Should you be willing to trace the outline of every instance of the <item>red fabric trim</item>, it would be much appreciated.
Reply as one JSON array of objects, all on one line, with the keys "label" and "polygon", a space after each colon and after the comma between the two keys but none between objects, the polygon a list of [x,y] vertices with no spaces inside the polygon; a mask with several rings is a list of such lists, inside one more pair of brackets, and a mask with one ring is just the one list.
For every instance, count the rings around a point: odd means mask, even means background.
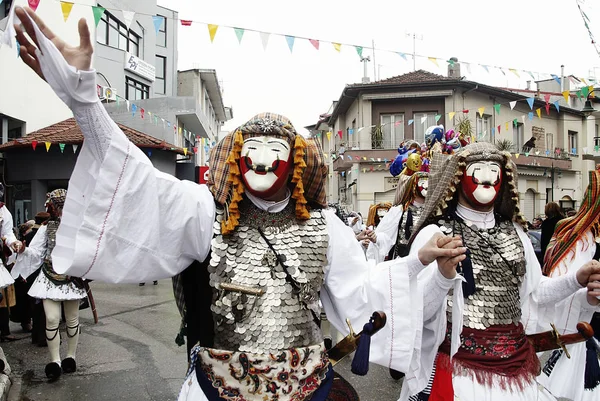
[{"label": "red fabric trim", "polygon": [[450,363],[449,355],[441,353],[438,353],[436,364],[436,369],[434,379],[429,397],[429,401],[454,401],[454,393],[452,381],[452,367]]}]

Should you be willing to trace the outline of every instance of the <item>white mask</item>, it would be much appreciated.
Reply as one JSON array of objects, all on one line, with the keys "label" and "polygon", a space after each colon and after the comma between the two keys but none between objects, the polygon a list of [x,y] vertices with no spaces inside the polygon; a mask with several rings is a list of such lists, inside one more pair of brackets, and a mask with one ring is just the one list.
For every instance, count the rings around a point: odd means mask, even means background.
[{"label": "white mask", "polygon": [[240,169],[244,183],[248,191],[261,198],[265,198],[273,195],[287,183],[291,163],[289,162],[291,151],[289,143],[284,139],[268,136],[260,136],[245,139],[241,152],[240,163]]}]

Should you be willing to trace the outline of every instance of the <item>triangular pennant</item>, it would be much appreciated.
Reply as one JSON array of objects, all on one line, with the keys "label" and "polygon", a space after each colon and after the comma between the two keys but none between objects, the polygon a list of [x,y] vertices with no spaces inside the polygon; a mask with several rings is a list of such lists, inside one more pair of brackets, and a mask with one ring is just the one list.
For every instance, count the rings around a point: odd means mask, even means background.
[{"label": "triangular pennant", "polygon": [[356,51],[357,51],[358,56],[362,58],[363,47],[361,46],[355,46]]},{"label": "triangular pennant", "polygon": [[412,119],[411,118],[408,122],[408,124],[409,126],[413,124],[414,120]]},{"label": "triangular pennant", "polygon": [[123,10],[122,12],[125,25],[126,25],[127,29],[129,29],[133,20],[135,15],[135,11],[127,11]]},{"label": "triangular pennant", "polygon": [[20,58],[20,50],[21,46],[19,41],[17,39],[16,43],[17,57],[18,58]]},{"label": "triangular pennant", "polygon": [[524,71],[528,74],[529,74],[532,79],[535,80],[535,77],[531,71]]},{"label": "triangular pennant", "polygon": [[580,90],[579,89],[576,93],[577,97],[580,98],[582,97],[582,91]]},{"label": "triangular pennant", "polygon": [[128,112],[130,109],[130,104],[129,100],[126,100],[126,106]]},{"label": "triangular pennant", "polygon": [[73,153],[76,153],[78,148],[78,144],[74,144],[72,145],[73,151]]},{"label": "triangular pennant", "polygon": [[163,24],[164,18],[165,17],[154,15],[156,16],[152,16],[153,20],[154,28],[155,28],[155,32],[157,35],[159,31]]},{"label": "triangular pennant", "polygon": [[520,155],[519,153],[515,153],[515,158],[517,158],[518,159]]},{"label": "triangular pennant", "polygon": [[567,90],[566,90],[562,92],[562,94],[564,98],[566,103],[569,104],[570,92]]},{"label": "triangular pennant", "polygon": [[590,98],[594,98],[595,97],[595,93],[593,85],[589,86],[588,85],[588,90],[589,96]]},{"label": "triangular pennant", "polygon": [[528,115],[528,117],[530,121],[533,120],[533,116],[534,116],[533,112],[529,112]]},{"label": "triangular pennant", "polygon": [[63,14],[63,18],[65,22],[67,21],[70,14],[72,10],[74,4],[70,2],[66,2],[62,1],[60,2],[61,6],[61,9]]},{"label": "triangular pennant", "polygon": [[45,146],[47,151],[48,152],[51,146],[51,142],[45,142]]},{"label": "triangular pennant", "polygon": [[313,46],[316,50],[319,50],[320,43],[319,40],[311,39],[309,39],[309,41]]},{"label": "triangular pennant", "polygon": [[449,117],[449,120],[452,121],[453,121],[454,115],[455,117],[456,112],[450,112],[448,113]]},{"label": "triangular pennant", "polygon": [[589,88],[587,87],[583,87],[581,88],[582,96],[586,98],[587,98],[587,97],[589,93]]},{"label": "triangular pennant", "polygon": [[421,117],[421,124],[425,124],[427,120],[427,119],[428,118],[426,114],[425,116]]},{"label": "triangular pennant", "polygon": [[491,131],[492,129],[492,135],[496,136],[495,135],[496,128],[492,127]]},{"label": "triangular pennant", "polygon": [[561,80],[557,75],[553,74],[551,74],[552,78],[560,85],[561,85]]},{"label": "triangular pennant", "polygon": [[520,78],[520,76],[517,71],[516,69],[510,68],[509,69],[510,73],[511,72],[519,78]]},{"label": "triangular pennant", "polygon": [[516,118],[514,119],[513,120],[513,126],[516,127],[518,126],[518,119]]},{"label": "triangular pennant", "polygon": [[326,134],[328,140],[332,139],[331,138],[332,132],[330,131],[329,130]]},{"label": "triangular pennant", "polygon": [[238,40],[238,42],[240,45],[245,31],[243,28],[234,28],[235,33]]},{"label": "triangular pennant", "polygon": [[538,118],[542,119],[541,118],[541,108],[537,108],[536,111]]},{"label": "triangular pennant", "polygon": [[187,156],[188,149],[187,148],[183,148],[184,155]]},{"label": "triangular pennant", "polygon": [[407,57],[405,53],[399,52],[396,53],[401,57],[406,61],[407,61]]},{"label": "triangular pennant", "polygon": [[192,20],[182,20],[184,19],[180,20],[182,26],[191,26],[192,24]]},{"label": "triangular pennant", "polygon": [[529,104],[531,110],[533,110],[533,106],[535,99],[534,97],[531,97],[526,99],[528,104]]},{"label": "triangular pennant", "polygon": [[544,95],[544,99],[546,103],[549,103],[551,96],[552,95],[548,93]]},{"label": "triangular pennant", "polygon": [[467,109],[465,109],[461,112],[464,114],[468,114],[469,112],[469,110]]},{"label": "triangular pennant", "polygon": [[293,53],[293,48],[295,40],[295,37],[293,36],[286,35],[285,37],[289,48],[291,53],[292,51]]},{"label": "triangular pennant", "polygon": [[38,142],[37,140],[32,140],[31,144],[34,151],[35,151],[37,146]]},{"label": "triangular pennant", "polygon": [[95,23],[95,25],[96,27],[101,19],[101,18],[105,11],[105,8],[97,6],[92,6]]},{"label": "triangular pennant", "polygon": [[428,57],[429,62],[430,61],[438,67],[439,67],[439,65],[437,59],[438,58],[432,57]]},{"label": "triangular pennant", "polygon": [[59,146],[61,153],[64,153],[65,145],[64,143],[59,143]]},{"label": "triangular pennant", "polygon": [[334,47],[337,52],[341,52],[341,45],[342,47],[341,43],[336,43],[334,42],[332,43]]},{"label": "triangular pennant", "polygon": [[550,104],[548,103],[545,104],[545,109],[548,116],[550,113]]},{"label": "triangular pennant", "polygon": [[509,103],[511,110],[513,110],[517,102],[516,101],[513,101],[509,102]]},{"label": "triangular pennant", "polygon": [[343,136],[343,132],[342,130],[338,130],[338,135],[341,140]]},{"label": "triangular pennant", "polygon": [[36,11],[37,7],[39,6],[40,0],[28,0],[28,4],[30,8],[34,11]]},{"label": "triangular pennant", "polygon": [[442,115],[441,114],[437,114],[436,116],[435,114],[435,122],[438,123],[441,118]]},{"label": "triangular pennant", "polygon": [[219,27],[218,25],[210,24],[208,24],[208,29],[211,43],[213,42],[216,34]]},{"label": "triangular pennant", "polygon": [[489,73],[489,69],[487,65],[481,65],[484,70]]},{"label": "triangular pennant", "polygon": [[498,125],[497,130],[498,130],[498,134],[502,133],[501,132],[501,125]]},{"label": "triangular pennant", "polygon": [[506,132],[507,131],[509,130],[509,122],[506,122],[505,125]]},{"label": "triangular pennant", "polygon": [[480,107],[479,109],[478,107],[478,112],[481,118],[483,117],[483,112],[484,114],[485,107]]},{"label": "triangular pennant", "polygon": [[260,32],[260,36],[263,47],[263,50],[266,50],[268,43],[270,35],[270,33],[266,32]]},{"label": "triangular pennant", "polygon": [[553,103],[557,111],[557,112],[561,112],[560,111],[559,101],[558,100]]},{"label": "triangular pennant", "polygon": [[501,114],[500,113],[500,110],[501,104],[494,104],[494,108],[497,115]]},{"label": "triangular pennant", "polygon": [[121,97],[119,96],[114,96],[116,97],[117,107],[121,106],[120,105]]}]

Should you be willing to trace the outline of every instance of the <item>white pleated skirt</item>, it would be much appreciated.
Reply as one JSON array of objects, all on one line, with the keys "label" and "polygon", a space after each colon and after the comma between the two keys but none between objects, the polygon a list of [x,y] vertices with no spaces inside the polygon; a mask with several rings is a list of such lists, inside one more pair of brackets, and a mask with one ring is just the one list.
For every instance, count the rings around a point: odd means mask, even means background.
[{"label": "white pleated skirt", "polygon": [[57,285],[50,281],[42,271],[35,280],[28,293],[31,296],[38,299],[48,299],[56,301],[61,301],[81,299],[86,297],[86,291],[77,287],[74,283],[70,283],[61,285]]},{"label": "white pleated skirt", "polygon": [[14,279],[12,277],[10,273],[4,265],[0,261],[0,289],[7,287],[14,283]]}]

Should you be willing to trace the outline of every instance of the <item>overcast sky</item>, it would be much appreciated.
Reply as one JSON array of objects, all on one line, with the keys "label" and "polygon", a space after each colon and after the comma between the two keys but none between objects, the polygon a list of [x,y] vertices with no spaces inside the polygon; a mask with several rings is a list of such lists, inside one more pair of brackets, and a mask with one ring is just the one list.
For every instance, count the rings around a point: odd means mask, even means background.
[{"label": "overcast sky", "polygon": [[[413,53],[413,39],[406,34],[417,32],[416,54],[444,59],[453,57],[470,62],[560,75],[560,65],[565,64],[565,73],[588,78],[595,68],[600,79],[600,58],[591,44],[575,0],[510,0],[490,1],[458,0],[453,2],[441,0],[399,1],[311,0],[296,1],[268,0],[222,0],[216,1],[158,0],[158,4],[177,10],[180,18],[209,23],[365,46],[364,55],[374,56],[369,48],[373,39],[377,48]],[[221,25],[211,45],[206,24],[193,23],[191,27],[179,27],[179,69],[198,68],[214,68],[223,86],[225,104],[233,107],[234,119],[224,126],[228,131],[260,112],[270,111],[287,115],[297,127],[314,124],[321,113],[327,112],[333,101],[338,99],[345,85],[360,82],[363,75],[363,66],[354,48],[345,45],[338,54],[331,43],[321,42],[318,52],[306,39],[296,39],[292,54],[284,36],[272,35],[264,52],[259,33],[246,31],[240,46],[233,29]],[[368,75],[373,81],[374,67],[381,79],[413,71],[412,57],[405,61],[393,52],[376,50],[374,62],[368,63]],[[461,73],[469,79],[493,85],[523,88],[530,77],[522,74],[520,79],[508,71],[506,76],[496,69],[488,73],[476,64],[471,64],[471,74],[463,65]],[[600,41],[600,5],[595,6],[589,0],[581,4],[591,21],[590,26]],[[447,74],[447,63],[441,62],[439,68],[426,58],[416,58],[416,67],[440,74]]]}]

